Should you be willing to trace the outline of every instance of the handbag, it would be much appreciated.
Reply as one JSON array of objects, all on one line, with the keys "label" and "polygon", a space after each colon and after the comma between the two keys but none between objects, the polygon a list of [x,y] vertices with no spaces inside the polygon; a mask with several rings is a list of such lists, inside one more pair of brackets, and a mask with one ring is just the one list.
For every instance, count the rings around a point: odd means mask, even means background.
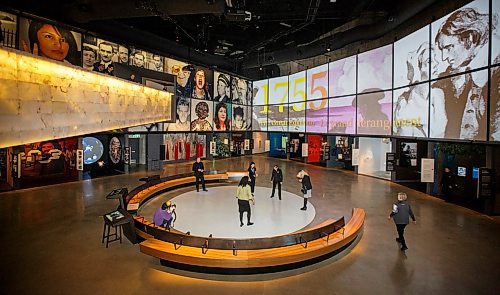
[{"label": "handbag", "polygon": [[307,194],[307,190],[304,186],[303,188],[302,186],[301,191],[303,194]]}]

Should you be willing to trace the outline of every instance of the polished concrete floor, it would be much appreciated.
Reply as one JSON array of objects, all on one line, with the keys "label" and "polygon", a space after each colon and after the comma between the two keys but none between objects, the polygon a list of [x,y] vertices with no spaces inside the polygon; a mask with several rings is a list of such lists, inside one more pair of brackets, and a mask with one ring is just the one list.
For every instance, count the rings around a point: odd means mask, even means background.
[{"label": "polished concrete floor", "polygon": [[[259,175],[257,185],[268,188],[272,166],[277,163],[283,168],[285,189],[296,194],[300,194],[295,175],[298,169],[305,167],[310,173],[315,193],[311,201],[316,209],[316,215],[310,226],[319,223],[327,218],[344,215],[348,220],[352,206],[364,208],[367,214],[364,232],[356,245],[340,255],[311,266],[285,272],[244,276],[230,276],[199,274],[162,267],[156,259],[140,253],[138,247],[125,240],[123,244],[114,243],[107,249],[101,244],[102,214],[117,207],[116,200],[105,200],[105,195],[114,188],[125,186],[130,189],[140,184],[138,180],[141,176],[156,174],[151,171],[5,193],[0,194],[0,260],[2,267],[0,278],[0,294],[253,294],[500,294],[500,221],[389,182],[338,170],[333,170],[259,156],[204,162],[208,169],[246,170],[250,161],[255,160]],[[406,235],[409,249],[405,254],[399,250],[395,238],[395,226],[387,217],[398,190],[407,192],[418,221],[417,225],[409,224]],[[175,174],[190,171],[190,164],[167,165],[163,174]]]}]

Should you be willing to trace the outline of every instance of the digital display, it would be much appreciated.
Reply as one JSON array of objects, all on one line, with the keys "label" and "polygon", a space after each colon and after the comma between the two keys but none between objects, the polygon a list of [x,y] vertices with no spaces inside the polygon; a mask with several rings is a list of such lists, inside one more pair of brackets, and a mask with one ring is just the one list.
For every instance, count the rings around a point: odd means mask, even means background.
[{"label": "digital display", "polygon": [[353,94],[353,96],[346,96],[334,98],[329,98],[329,122],[328,133],[352,134],[356,134],[356,98]]},{"label": "digital display", "polygon": [[302,106],[298,108],[300,109],[300,111],[305,109],[306,92],[306,72],[302,71],[289,76],[289,102],[292,103],[298,102],[302,102]]},{"label": "digital display", "polygon": [[269,79],[269,104],[287,104],[288,102],[288,91],[289,93],[288,84],[288,76],[284,76],[280,77]]},{"label": "digital display", "polygon": [[399,136],[420,137],[428,137],[429,103],[429,96],[430,86],[428,82],[427,83],[419,84],[413,86],[400,89],[394,90],[393,101],[393,135]]},{"label": "digital display", "polygon": [[82,143],[83,143],[84,155],[84,164],[91,164],[96,162],[102,157],[104,149],[102,142],[98,139],[94,137],[84,137]]},{"label": "digital display", "polygon": [[253,104],[254,106],[259,105],[265,105],[269,104],[268,93],[269,88],[267,79],[263,80],[255,81],[253,83]]},{"label": "digital display", "polygon": [[357,93],[367,92],[371,92],[379,90],[392,89],[392,44],[390,44],[358,55],[358,84]]},{"label": "digital display", "polygon": [[168,161],[186,160],[193,159],[197,157],[201,157],[202,158],[206,157],[205,146],[206,139],[206,135],[202,135],[194,133],[169,133],[164,135],[165,155],[165,160]]},{"label": "digital display", "polygon": [[307,86],[306,99],[309,100],[323,98],[328,98],[328,63],[320,66],[307,70]]},{"label": "digital display", "polygon": [[191,102],[191,131],[212,131],[213,125],[212,127],[213,121],[213,104],[211,101],[192,99]]},{"label": "digital display", "polygon": [[252,130],[257,131],[267,131],[268,129],[267,116],[267,111],[265,111],[269,108],[266,106],[253,106],[252,117]]},{"label": "digital display", "polygon": [[487,70],[483,70],[453,77],[438,80],[431,83],[430,132],[430,137],[437,138],[475,140],[486,140],[487,108],[487,90],[488,74]]},{"label": "digital display", "polygon": [[490,94],[490,140],[495,141],[500,141],[500,67],[492,67],[491,70],[491,79],[490,83],[491,87]]},{"label": "digital display", "polygon": [[466,177],[466,167],[459,167],[461,166],[457,167],[457,176],[464,177]]},{"label": "digital display", "polygon": [[183,97],[177,96],[176,109],[176,118],[175,123],[164,123],[165,131],[190,131],[190,121],[191,123],[190,114],[190,104],[191,100]]},{"label": "digital display", "polygon": [[491,65],[500,63],[500,2],[498,1],[492,1],[492,20],[496,20],[496,24],[492,22],[492,33],[491,48],[492,46],[491,53]]},{"label": "digital display", "polygon": [[305,132],[305,102],[303,102],[298,103],[294,103],[290,104],[288,108],[289,120],[289,124],[288,131],[291,132]]},{"label": "digital display", "polygon": [[489,23],[489,0],[476,0],[439,19],[431,24],[432,31],[431,35],[432,49],[433,54],[438,62],[436,68],[433,65],[432,78],[443,77],[488,65]]},{"label": "digital display", "polygon": [[338,96],[354,94],[356,93],[356,56],[352,56],[346,58],[329,63],[329,96]]},{"label": "digital display", "polygon": [[306,119],[306,131],[313,133],[326,133],[328,128],[328,98],[323,99],[310,101],[307,102]]},{"label": "digital display", "polygon": [[215,71],[214,74],[214,91],[213,95],[214,99],[215,102],[219,102],[230,103],[231,101],[231,81],[232,77],[230,75],[223,73]]},{"label": "digital display", "polygon": [[231,127],[232,110],[231,105],[230,103],[218,102],[214,102],[214,107],[213,130],[216,131],[229,131]]},{"label": "digital display", "polygon": [[269,106],[268,113],[268,131],[280,131],[287,132],[288,130],[288,109],[287,105],[283,104],[279,104],[281,105],[273,105]]},{"label": "digital display", "polygon": [[246,106],[234,104],[232,106],[232,130],[235,131],[244,131],[248,129],[248,125],[247,121],[248,117],[247,113],[248,109],[247,106]]},{"label": "digital display", "polygon": [[357,96],[357,134],[378,135],[391,135],[392,91],[384,91],[386,92],[364,93]]},{"label": "digital display", "polygon": [[[428,81],[430,77],[429,72],[429,61],[430,51],[429,34],[430,26],[426,26],[399,40],[394,43],[394,87],[404,86],[421,82]],[[434,60],[432,65],[435,65]]]}]

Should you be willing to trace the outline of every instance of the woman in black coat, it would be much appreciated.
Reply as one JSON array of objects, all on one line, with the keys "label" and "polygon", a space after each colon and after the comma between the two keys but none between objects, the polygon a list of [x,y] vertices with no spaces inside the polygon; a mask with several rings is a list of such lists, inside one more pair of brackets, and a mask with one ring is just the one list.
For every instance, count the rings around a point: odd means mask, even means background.
[{"label": "woman in black coat", "polygon": [[255,185],[256,178],[258,175],[256,171],[255,163],[253,162],[251,162],[249,167],[248,170],[248,174],[249,174],[252,197],[254,195]]}]

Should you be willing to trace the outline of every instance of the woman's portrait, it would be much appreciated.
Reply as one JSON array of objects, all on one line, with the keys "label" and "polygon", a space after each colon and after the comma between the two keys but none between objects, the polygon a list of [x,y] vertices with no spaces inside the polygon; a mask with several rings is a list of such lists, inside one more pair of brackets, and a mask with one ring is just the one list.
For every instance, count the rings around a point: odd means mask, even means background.
[{"label": "woman's portrait", "polygon": [[83,55],[82,53],[83,59],[83,68],[87,69],[92,71],[94,67],[94,64],[97,60],[97,50],[87,45],[84,45],[83,48]]},{"label": "woman's portrait", "polygon": [[37,56],[42,56],[51,59],[72,64],[73,65],[81,65],[80,45],[81,43],[81,34],[73,32],[59,26],[35,20],[23,19],[21,20],[20,37],[20,48],[25,51]]},{"label": "woman's portrait", "polygon": [[209,83],[206,81],[211,81],[213,78],[213,74],[211,75],[212,77],[207,77],[208,75],[208,71],[204,69],[200,68],[197,68],[195,72],[194,79],[192,95],[192,98],[208,100],[212,100],[211,93],[210,95],[211,92],[209,88]]},{"label": "woman's portrait", "polygon": [[204,101],[194,100],[193,98],[192,103],[193,107],[192,114],[197,117],[191,123],[191,131],[212,131],[212,125],[210,124],[211,120],[211,112],[210,107],[208,103]]},{"label": "woman's portrait", "polygon": [[230,119],[231,115],[230,112],[231,108],[226,103],[220,102],[216,104],[214,115],[214,126],[216,131],[225,131],[230,129]]}]

